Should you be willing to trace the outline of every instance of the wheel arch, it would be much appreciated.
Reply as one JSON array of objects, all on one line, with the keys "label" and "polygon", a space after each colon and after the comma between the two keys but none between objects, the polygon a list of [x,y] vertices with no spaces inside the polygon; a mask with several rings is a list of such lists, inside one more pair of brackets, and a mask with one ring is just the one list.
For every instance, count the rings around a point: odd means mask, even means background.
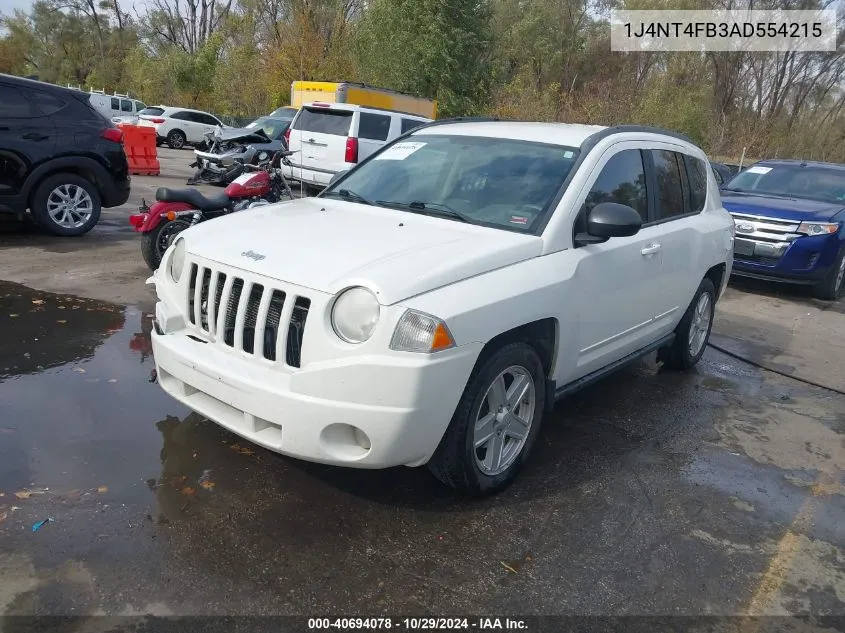
[{"label": "wheel arch", "polygon": [[546,381],[546,409],[552,408],[554,394],[554,381],[549,378],[553,375],[558,353],[559,323],[555,317],[548,317],[522,324],[500,333],[488,340],[480,352],[473,369],[473,374],[498,350],[511,343],[524,343],[532,347],[538,355],[542,364]]},{"label": "wheel arch", "polygon": [[723,291],[722,284],[725,279],[727,265],[723,262],[711,267],[705,274],[705,278],[709,278],[714,285],[716,292],[716,298],[719,299]]},{"label": "wheel arch", "polygon": [[34,195],[43,181],[52,176],[64,173],[72,174],[85,179],[92,183],[97,189],[98,194],[102,195],[103,186],[108,180],[108,174],[105,168],[95,160],[87,157],[63,157],[55,159],[36,168],[27,180],[24,186],[24,195],[28,207],[32,208]]}]

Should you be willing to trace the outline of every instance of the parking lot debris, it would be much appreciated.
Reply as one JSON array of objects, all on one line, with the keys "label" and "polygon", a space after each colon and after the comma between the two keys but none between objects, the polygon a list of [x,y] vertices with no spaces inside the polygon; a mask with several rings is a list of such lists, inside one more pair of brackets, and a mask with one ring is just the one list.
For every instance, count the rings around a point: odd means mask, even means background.
[{"label": "parking lot debris", "polygon": [[147,382],[154,383],[157,381],[157,372],[155,368],[153,368],[150,373],[150,376]]},{"label": "parking lot debris", "polygon": [[47,487],[42,489],[23,490],[15,493],[16,498],[24,500],[31,498],[32,495],[45,494],[50,490]]},{"label": "parking lot debris", "polygon": [[199,485],[206,490],[211,491],[213,490],[216,484],[211,479],[211,469],[205,469],[202,474],[198,480]]},{"label": "parking lot debris", "polygon": [[0,513],[0,524],[1,524],[5,521],[8,516],[8,512],[2,512],[4,513]]},{"label": "parking lot debris", "polygon": [[237,444],[230,444],[230,448],[236,452],[243,455],[254,455],[254,450],[247,447],[243,447],[236,443]]},{"label": "parking lot debris", "polygon": [[32,533],[36,532],[49,522],[52,522],[56,520],[48,516],[48,518],[35,523],[32,527]]},{"label": "parking lot debris", "polygon": [[102,494],[108,492],[108,487],[106,486],[99,486],[97,490],[97,492]]},{"label": "parking lot debris", "polygon": [[500,563],[505,569],[514,574],[518,573],[516,569],[515,569],[507,563],[503,561],[500,561]]}]

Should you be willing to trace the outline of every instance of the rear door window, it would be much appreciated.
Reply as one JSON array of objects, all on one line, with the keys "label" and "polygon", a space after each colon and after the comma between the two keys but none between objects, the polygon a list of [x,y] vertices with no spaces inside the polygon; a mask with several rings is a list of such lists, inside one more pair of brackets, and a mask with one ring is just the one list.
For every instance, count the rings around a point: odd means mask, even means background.
[{"label": "rear door window", "polygon": [[3,96],[0,100],[0,119],[5,118],[11,118],[15,119],[24,118],[29,118],[33,116],[29,101],[25,97],[23,93],[16,87],[0,84],[0,92]]},{"label": "rear door window", "polygon": [[55,114],[64,108],[67,104],[63,100],[56,96],[39,90],[34,90],[30,92],[31,100],[34,106],[41,115],[48,116]]},{"label": "rear door window", "polygon": [[295,130],[341,136],[348,136],[352,119],[353,111],[312,108],[303,108],[292,127]]},{"label": "rear door window", "polygon": [[390,128],[391,120],[391,116],[364,112],[360,112],[358,137],[365,139],[379,141],[386,141],[388,137]]},{"label": "rear door window", "polygon": [[657,199],[658,205],[657,216],[660,221],[687,214],[687,204],[685,200],[682,170],[684,166],[683,161],[677,153],[664,150],[650,150],[653,162],[657,189]]}]

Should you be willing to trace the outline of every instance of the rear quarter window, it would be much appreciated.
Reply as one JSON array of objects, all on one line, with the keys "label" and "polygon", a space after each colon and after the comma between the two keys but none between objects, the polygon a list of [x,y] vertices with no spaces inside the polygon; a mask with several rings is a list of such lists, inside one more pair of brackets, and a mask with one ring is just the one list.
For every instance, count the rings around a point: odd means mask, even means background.
[{"label": "rear quarter window", "polygon": [[389,135],[391,120],[391,116],[370,113],[366,112],[360,112],[358,136],[360,138],[378,141],[386,141]]},{"label": "rear quarter window", "polygon": [[[707,195],[707,173],[708,165],[700,159],[684,154],[684,158],[690,183],[690,212],[695,213],[701,212],[704,208]],[[717,171],[714,169],[714,177],[720,182],[721,178]]]},{"label": "rear quarter window", "polygon": [[292,126],[294,130],[342,136],[348,136],[351,124],[353,112],[340,110],[303,108]]},{"label": "rear quarter window", "polygon": [[422,125],[425,122],[412,119],[401,118],[401,133],[404,134]]}]

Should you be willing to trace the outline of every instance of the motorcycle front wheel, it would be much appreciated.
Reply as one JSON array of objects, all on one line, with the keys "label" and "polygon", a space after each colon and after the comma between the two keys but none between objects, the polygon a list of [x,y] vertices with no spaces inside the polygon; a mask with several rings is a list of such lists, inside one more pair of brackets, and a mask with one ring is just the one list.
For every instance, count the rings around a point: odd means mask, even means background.
[{"label": "motorcycle front wheel", "polygon": [[152,272],[157,270],[161,262],[162,257],[167,249],[178,234],[192,225],[184,220],[177,219],[172,221],[164,221],[151,231],[143,233],[141,239],[141,251],[144,260]]}]

